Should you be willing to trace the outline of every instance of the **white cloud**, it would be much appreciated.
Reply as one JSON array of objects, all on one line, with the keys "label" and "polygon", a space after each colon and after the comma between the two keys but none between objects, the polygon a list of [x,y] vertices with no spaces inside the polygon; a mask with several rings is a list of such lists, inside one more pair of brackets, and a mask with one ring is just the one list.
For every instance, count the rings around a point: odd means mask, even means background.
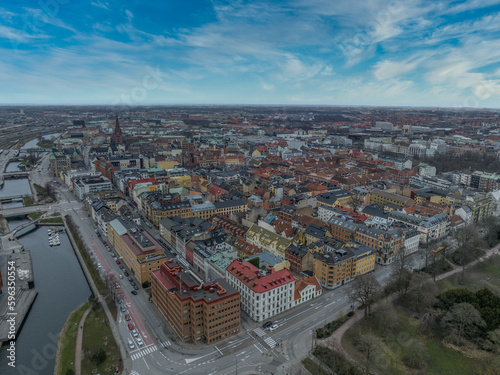
[{"label": "white cloud", "polygon": [[127,10],[129,9],[125,10],[126,15],[129,22],[134,18],[134,17],[133,13],[129,10]]},{"label": "white cloud", "polygon": [[275,90],[276,87],[273,85],[269,83],[265,82],[261,80],[260,82],[262,87],[265,91],[271,91]]},{"label": "white cloud", "polygon": [[384,60],[377,63],[375,67],[374,75],[377,80],[383,80],[393,78],[411,71],[415,69],[418,65],[418,61],[407,62],[409,61],[396,61]]},{"label": "white cloud", "polygon": [[108,2],[103,2],[96,0],[98,1],[92,1],[91,4],[92,5],[96,7],[102,8],[108,10],[110,10],[108,6],[109,6]]}]

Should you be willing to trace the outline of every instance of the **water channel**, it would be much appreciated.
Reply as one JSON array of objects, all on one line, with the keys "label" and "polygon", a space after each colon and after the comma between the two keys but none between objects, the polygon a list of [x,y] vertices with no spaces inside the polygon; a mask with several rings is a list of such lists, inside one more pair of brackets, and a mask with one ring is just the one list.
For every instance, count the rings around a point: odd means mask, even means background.
[{"label": "water channel", "polygon": [[[0,374],[27,374],[52,375],[54,370],[58,339],[59,334],[70,313],[76,308],[87,300],[91,292],[68,238],[64,232],[59,234],[61,246],[50,247],[48,241],[47,227],[40,227],[19,238],[25,249],[31,251],[36,290],[38,291],[38,295],[25,321],[16,341],[16,368],[12,369],[7,364],[5,348],[0,349]],[[15,219],[8,222],[10,229],[27,222],[27,219]]]}]

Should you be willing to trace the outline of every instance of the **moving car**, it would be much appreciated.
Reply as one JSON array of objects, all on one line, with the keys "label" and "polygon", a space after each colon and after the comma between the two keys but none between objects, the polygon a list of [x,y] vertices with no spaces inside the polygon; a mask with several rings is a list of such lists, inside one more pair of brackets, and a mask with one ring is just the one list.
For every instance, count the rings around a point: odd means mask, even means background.
[{"label": "moving car", "polygon": [[268,328],[272,326],[273,325],[272,321],[268,321],[264,323],[262,327],[264,328]]},{"label": "moving car", "polygon": [[131,292],[133,295],[137,295],[137,291],[136,290],[132,290]]},{"label": "moving car", "polygon": [[278,326],[279,325],[275,324],[269,328],[269,331],[273,331],[279,328],[278,327]]}]

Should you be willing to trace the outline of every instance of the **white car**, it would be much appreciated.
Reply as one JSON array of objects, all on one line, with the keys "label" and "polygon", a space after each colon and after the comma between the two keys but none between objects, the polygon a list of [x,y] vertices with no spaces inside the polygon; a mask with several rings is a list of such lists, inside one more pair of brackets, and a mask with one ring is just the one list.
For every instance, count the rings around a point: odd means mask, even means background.
[{"label": "white car", "polygon": [[136,329],[133,329],[131,332],[134,337],[138,337],[138,333]]},{"label": "white car", "polygon": [[141,338],[136,338],[136,339],[138,346],[140,346],[144,345],[144,344]]},{"label": "white car", "polygon": [[135,346],[132,340],[128,340],[128,345],[130,349],[134,349],[135,347]]},{"label": "white car", "polygon": [[277,329],[278,329],[278,325],[276,324],[272,325],[269,329],[269,331],[273,331]]}]

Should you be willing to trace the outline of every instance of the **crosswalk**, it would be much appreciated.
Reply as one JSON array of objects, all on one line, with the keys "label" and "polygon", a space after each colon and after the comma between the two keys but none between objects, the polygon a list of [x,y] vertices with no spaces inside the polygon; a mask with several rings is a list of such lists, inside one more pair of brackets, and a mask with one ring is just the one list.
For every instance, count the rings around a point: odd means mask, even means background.
[{"label": "crosswalk", "polygon": [[260,337],[264,337],[262,336],[266,335],[266,332],[260,328],[256,328],[255,330],[254,328],[254,333]]},{"label": "crosswalk", "polygon": [[133,375],[140,375],[137,371],[133,370],[132,370],[130,374]]},{"label": "crosswalk", "polygon": [[131,356],[132,360],[135,360],[140,358],[157,350],[158,350],[157,346],[153,345],[153,346],[148,347],[132,355]]},{"label": "crosswalk", "polygon": [[165,347],[169,346],[171,345],[170,341],[167,340],[167,341],[162,342],[161,341],[160,346]]},{"label": "crosswalk", "polygon": [[264,340],[266,343],[270,348],[274,348],[276,345],[276,341],[274,340],[270,337],[269,337]]}]

